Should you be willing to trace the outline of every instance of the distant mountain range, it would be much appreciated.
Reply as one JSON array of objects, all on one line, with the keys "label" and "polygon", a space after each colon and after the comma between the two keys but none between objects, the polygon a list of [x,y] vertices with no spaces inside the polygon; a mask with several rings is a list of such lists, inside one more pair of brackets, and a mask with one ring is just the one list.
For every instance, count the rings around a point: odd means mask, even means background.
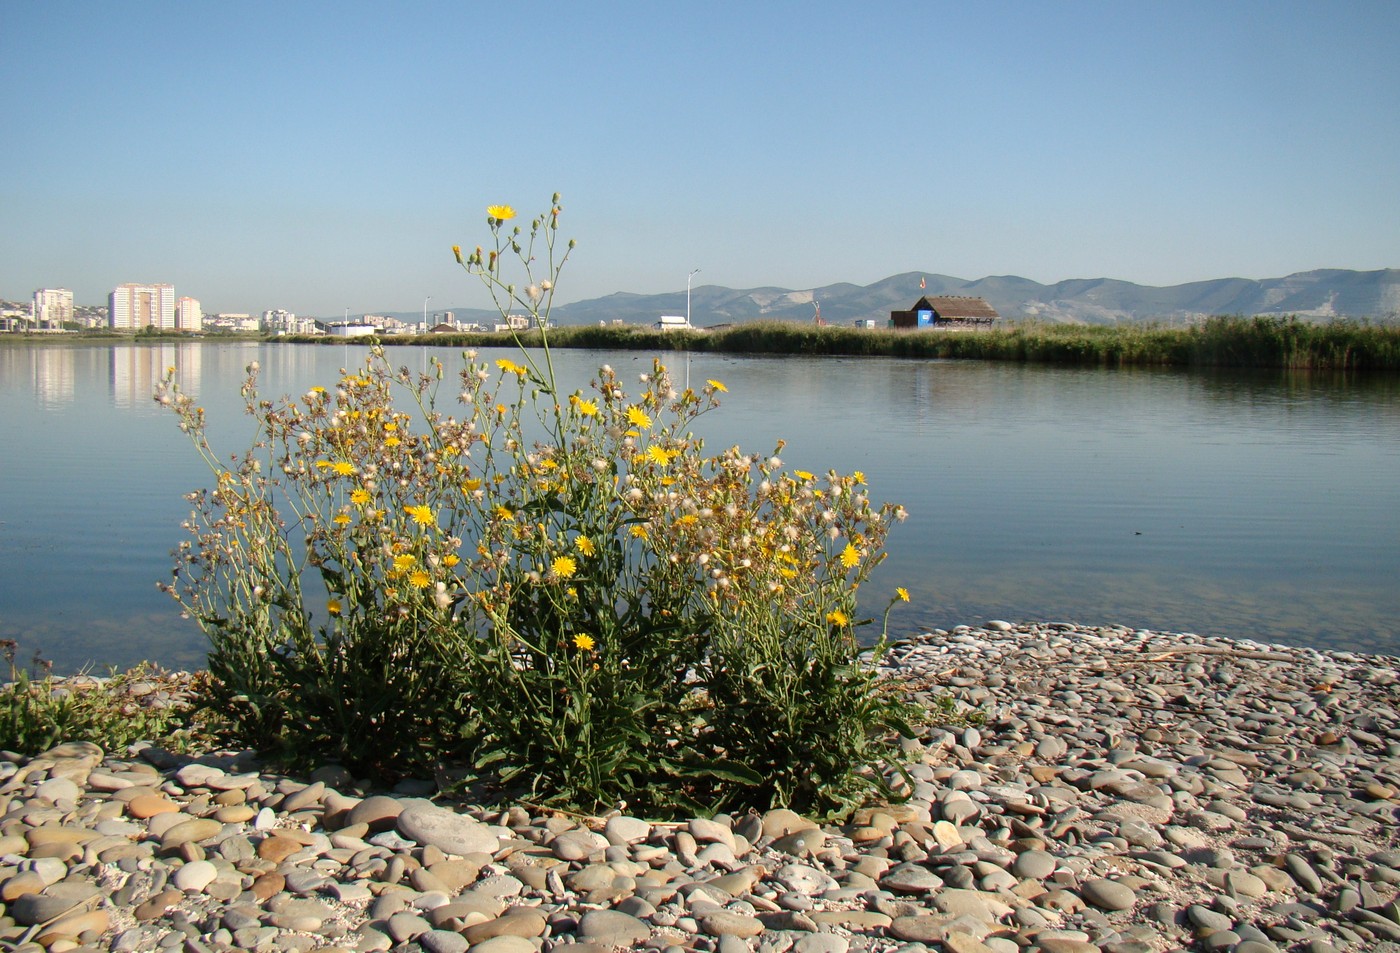
[{"label": "distant mountain range", "polygon": [[[849,324],[857,320],[873,320],[884,327],[891,311],[910,307],[921,295],[969,295],[984,298],[1005,318],[1033,318],[1062,323],[1109,324],[1121,321],[1176,321],[1217,314],[1292,314],[1312,318],[1352,317],[1393,320],[1400,316],[1400,269],[1365,271],[1325,269],[1260,280],[1225,278],[1164,287],[1145,286],[1113,279],[1071,279],[1048,285],[1015,276],[992,276],[974,280],[914,272],[895,275],[864,287],[845,282],[802,291],[773,287],[737,290],[711,285],[694,288],[691,294],[691,323],[701,327],[761,320],[812,321],[819,302],[822,318],[830,324]],[[621,293],[555,307],[553,316],[559,324],[577,325],[620,320],[630,324],[652,324],[661,314],[685,315],[685,291],[652,295]],[[460,321],[488,321],[493,315],[478,309],[451,309]],[[411,322],[417,316],[406,312],[398,316]]]},{"label": "distant mountain range", "polygon": [[[803,290],[770,287],[736,290],[709,284],[691,289],[691,322],[700,327],[764,320],[811,322],[819,302],[822,319],[834,325],[870,319],[883,328],[892,310],[908,309],[921,295],[973,295],[987,300],[1005,319],[1035,318],[1060,323],[1099,324],[1139,321],[1181,321],[1212,315],[1296,315],[1307,318],[1353,317],[1389,321],[1400,320],[1400,269],[1365,271],[1323,269],[1263,280],[1224,278],[1164,287],[1145,286],[1113,279],[1071,279],[1048,285],[1015,276],[990,276],[975,280],[915,272],[895,275],[866,286],[844,283]],[[648,296],[623,292],[555,307],[551,316],[561,325],[606,323],[651,324],[662,315],[685,315],[687,294],[683,291]],[[472,308],[449,308],[459,322],[492,324],[496,313]],[[421,318],[421,312],[379,312],[415,325]],[[13,311],[28,311],[28,302],[15,302]]]}]

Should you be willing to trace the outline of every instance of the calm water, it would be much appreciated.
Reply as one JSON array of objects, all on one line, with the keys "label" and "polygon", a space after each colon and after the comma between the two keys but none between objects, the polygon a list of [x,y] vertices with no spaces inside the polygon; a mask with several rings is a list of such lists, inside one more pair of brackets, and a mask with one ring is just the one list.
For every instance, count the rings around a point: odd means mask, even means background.
[{"label": "calm water", "polygon": [[[893,533],[877,589],[907,586],[915,601],[895,616],[900,633],[994,618],[1108,623],[1400,655],[1400,380],[1341,380],[1299,375],[1116,371],[937,361],[696,355],[671,357],[679,377],[722,379],[731,389],[722,408],[699,422],[711,450],[735,443],[761,453],[785,437],[787,465],[817,471],[863,469],[876,499],[904,503],[912,516]],[[203,638],[154,587],[168,576],[188,490],[209,485],[209,475],[169,415],[150,400],[154,382],[169,365],[208,410],[215,446],[241,450],[251,430],[236,394],[246,363],[259,359],[266,393],[300,393],[315,384],[333,385],[340,367],[363,360],[363,347],[175,344],[147,346],[0,346],[0,637],[19,640],[24,656],[38,648],[62,670],[151,659],[176,668],[202,664]],[[555,361],[567,386],[584,386],[592,370],[606,361],[632,377],[649,367],[649,356],[631,353],[561,352]],[[391,360],[418,369],[430,352],[418,347],[391,349]],[[455,367],[455,350],[435,352]]]}]

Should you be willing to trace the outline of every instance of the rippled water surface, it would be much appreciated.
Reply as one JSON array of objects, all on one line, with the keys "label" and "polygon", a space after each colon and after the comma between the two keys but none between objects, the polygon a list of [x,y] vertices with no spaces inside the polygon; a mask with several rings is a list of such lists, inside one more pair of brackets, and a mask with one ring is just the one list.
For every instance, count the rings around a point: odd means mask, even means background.
[{"label": "rippled water surface", "polygon": [[[862,358],[737,357],[669,355],[678,377],[721,379],[730,388],[723,407],[698,422],[709,447],[768,451],[784,437],[786,464],[813,471],[863,469],[876,499],[903,503],[912,515],[890,535],[890,555],[873,588],[907,587],[915,599],[894,618],[900,633],[995,618],[1105,623],[1400,655],[1400,383],[1393,378],[1094,369]],[[245,446],[250,432],[237,391],[247,362],[258,359],[267,393],[301,393],[314,384],[334,385],[341,367],[363,360],[363,347],[206,344],[0,346],[0,633],[72,670],[88,662],[123,665],[150,658],[176,668],[201,664],[203,638],[154,587],[167,577],[186,508],[181,496],[211,479],[171,417],[150,399],[155,381],[168,365],[208,411],[212,439],[230,453]],[[556,364],[566,389],[585,385],[593,368],[609,362],[629,379],[650,367],[646,354],[557,352]],[[418,370],[431,352],[455,367],[456,351],[391,348],[391,360]]]}]

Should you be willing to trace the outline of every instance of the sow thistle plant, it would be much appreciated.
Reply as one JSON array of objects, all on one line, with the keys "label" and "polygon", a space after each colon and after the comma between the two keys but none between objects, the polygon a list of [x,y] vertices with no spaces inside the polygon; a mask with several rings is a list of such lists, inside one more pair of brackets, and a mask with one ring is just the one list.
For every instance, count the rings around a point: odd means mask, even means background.
[{"label": "sow thistle plant", "polygon": [[556,193],[547,211],[521,227],[509,205],[487,208],[488,243],[453,257],[488,289],[502,317],[523,314],[538,346],[528,348],[509,320],[518,351],[495,360],[467,351],[454,381],[437,360],[426,374],[395,368],[380,348],[331,388],[273,401],[260,397],[253,364],[242,392],[257,433],[252,448],[226,465],[207,444],[203,413],[167,374],[156,398],[172,407],[214,473],[214,489],[195,493],[169,591],[210,637],[211,696],[239,739],[294,759],[339,759],[352,769],[385,778],[445,768],[495,785],[498,795],[587,811],[625,804],[654,813],[786,806],[823,815],[840,814],[888,788],[912,709],[876,675],[893,596],[872,649],[859,645],[857,593],[884,556],[884,537],[902,509],[871,504],[863,475],[784,470],[779,453],[707,452],[691,427],[718,404],[723,382],[681,388],[658,359],[631,392],[610,366],[569,392],[556,380],[546,332],[557,281],[575,243],[557,241],[561,204]]}]

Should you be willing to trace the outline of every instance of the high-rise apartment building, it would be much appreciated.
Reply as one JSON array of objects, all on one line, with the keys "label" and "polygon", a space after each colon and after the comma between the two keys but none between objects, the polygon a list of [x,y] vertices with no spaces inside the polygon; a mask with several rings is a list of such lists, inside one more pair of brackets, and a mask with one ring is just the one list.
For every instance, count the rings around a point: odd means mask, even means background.
[{"label": "high-rise apartment building", "polygon": [[73,293],[66,289],[41,289],[34,291],[32,313],[34,327],[41,329],[60,329],[64,323],[73,321]]},{"label": "high-rise apartment building", "polygon": [[175,315],[176,302],[173,285],[167,284],[145,285],[130,283],[118,286],[109,297],[109,326],[114,329],[138,330],[153,326],[159,329],[172,329],[176,328]]},{"label": "high-rise apartment building", "polygon": [[203,316],[199,300],[187,296],[178,298],[176,309],[176,326],[178,330],[197,332],[202,330]]}]

